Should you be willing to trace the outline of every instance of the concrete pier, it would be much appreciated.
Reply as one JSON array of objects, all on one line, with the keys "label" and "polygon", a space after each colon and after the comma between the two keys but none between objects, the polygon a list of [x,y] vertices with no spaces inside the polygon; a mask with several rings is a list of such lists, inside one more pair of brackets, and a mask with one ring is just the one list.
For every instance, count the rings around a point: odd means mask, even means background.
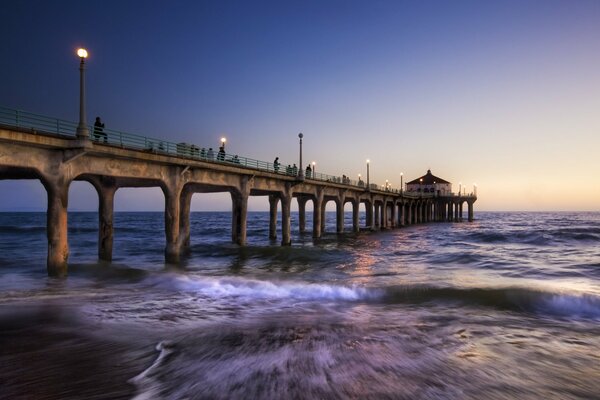
[{"label": "concrete pier", "polygon": [[325,231],[325,206],[330,200],[336,204],[336,233],[344,233],[344,204],[352,204],[352,232],[360,232],[360,204],[365,206],[365,226],[366,230],[389,229],[431,221],[462,221],[463,204],[467,202],[467,220],[473,222],[475,195],[439,195],[431,193],[412,193],[373,189],[337,180],[324,180],[291,176],[272,169],[261,169],[225,161],[209,160],[101,143],[18,128],[0,126],[0,179],[38,179],[47,191],[47,271],[50,276],[63,276],[67,274],[69,253],[67,212],[70,183],[74,181],[87,181],[93,185],[98,195],[99,203],[98,259],[110,262],[113,256],[114,218],[114,203],[117,190],[124,187],[159,187],[165,198],[164,220],[165,226],[165,263],[179,263],[181,255],[190,251],[190,211],[192,196],[197,193],[229,192],[231,199],[231,241],[241,246],[247,244],[247,224],[248,202],[250,196],[267,196],[269,205],[269,239],[277,240],[278,214],[281,219],[281,246],[291,246],[291,211],[293,200],[298,202],[299,232],[306,233],[306,204],[311,200],[313,207],[312,237],[317,241]]}]

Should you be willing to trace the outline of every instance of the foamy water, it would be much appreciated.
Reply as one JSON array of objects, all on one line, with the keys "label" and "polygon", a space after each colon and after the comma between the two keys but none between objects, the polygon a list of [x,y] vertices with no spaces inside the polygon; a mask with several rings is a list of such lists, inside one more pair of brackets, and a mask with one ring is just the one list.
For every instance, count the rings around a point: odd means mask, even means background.
[{"label": "foamy water", "polygon": [[[230,245],[228,213],[193,213],[192,218],[192,252],[179,268],[165,267],[163,257],[162,213],[117,213],[114,264],[97,264],[95,256],[97,215],[82,213],[70,215],[70,277],[64,282],[45,277],[45,219],[43,214],[0,214],[0,321],[4,327],[0,371],[4,397],[13,398],[107,398],[164,399],[205,398],[435,398],[595,398],[600,373],[600,213],[480,213],[475,223],[420,225],[392,231],[343,235],[328,234],[316,243],[308,235],[293,234],[293,246],[283,248],[268,240],[268,213],[250,213],[247,248]],[[327,220],[329,231],[335,230],[333,214]]]}]

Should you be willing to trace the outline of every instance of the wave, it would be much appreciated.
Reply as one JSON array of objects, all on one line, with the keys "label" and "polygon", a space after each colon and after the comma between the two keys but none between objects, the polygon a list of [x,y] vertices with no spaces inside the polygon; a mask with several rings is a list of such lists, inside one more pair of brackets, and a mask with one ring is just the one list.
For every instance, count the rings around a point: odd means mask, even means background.
[{"label": "wave", "polygon": [[565,293],[558,293],[532,289],[511,287],[505,288],[463,288],[419,286],[410,286],[408,287],[396,287],[387,289],[383,300],[388,303],[409,303],[414,304],[436,302],[447,302],[464,304],[472,306],[489,307],[509,311],[524,312],[561,317],[575,317],[600,319],[600,297],[587,294],[576,295]]},{"label": "wave", "polygon": [[545,246],[550,245],[556,242],[596,242],[600,241],[600,232],[596,229],[580,229],[576,228],[574,229],[566,228],[568,229],[548,230],[539,230],[508,232],[489,232],[491,231],[473,232],[468,234],[468,239],[481,243],[520,243],[541,246]]},{"label": "wave", "polygon": [[306,300],[341,300],[350,301],[374,299],[381,296],[382,291],[356,286],[349,286],[321,284],[311,284],[291,282],[264,281],[232,277],[224,278],[205,278],[182,276],[176,276],[172,280],[158,282],[159,287],[166,285],[181,291],[191,292],[210,297],[240,297],[260,299],[283,299]]},{"label": "wave", "polygon": [[531,313],[559,317],[567,317],[600,319],[600,297],[588,294],[578,295],[515,287],[499,288],[467,288],[424,286],[398,286],[383,288],[371,288],[354,285],[350,286],[279,281],[265,281],[235,277],[224,278],[177,276],[154,283],[160,286],[168,286],[169,288],[212,298],[241,297],[249,300],[255,299],[315,301],[323,300],[332,301],[363,302],[389,304],[455,304],[479,307],[489,307],[501,310]]}]

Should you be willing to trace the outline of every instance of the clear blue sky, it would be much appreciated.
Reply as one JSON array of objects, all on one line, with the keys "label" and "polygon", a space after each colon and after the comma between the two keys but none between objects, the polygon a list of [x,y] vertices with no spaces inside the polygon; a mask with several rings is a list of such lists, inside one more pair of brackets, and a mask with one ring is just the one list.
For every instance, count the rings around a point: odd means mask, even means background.
[{"label": "clear blue sky", "polygon": [[[470,190],[474,181],[478,184],[480,210],[600,210],[600,1],[272,1],[171,1],[23,1],[5,2],[0,6],[1,74],[0,105],[76,121],[78,116],[78,61],[74,50],[81,45],[91,52],[87,64],[88,120],[101,115],[107,127],[215,148],[221,135],[228,138],[228,152],[269,161],[278,155],[283,162],[297,162],[297,133],[305,133],[305,160],[315,160],[320,172],[354,177],[365,172],[365,159],[371,159],[372,181],[400,185],[400,171],[409,179],[422,175],[430,167],[433,173]],[[39,182],[0,182],[0,210],[45,209],[45,195]],[[116,210],[162,209],[164,203],[159,189],[127,190],[118,193]],[[94,209],[97,204],[90,185],[79,183],[72,187],[70,209]],[[230,209],[219,195],[196,195],[193,209]],[[267,209],[266,199],[254,199],[250,208]]]}]

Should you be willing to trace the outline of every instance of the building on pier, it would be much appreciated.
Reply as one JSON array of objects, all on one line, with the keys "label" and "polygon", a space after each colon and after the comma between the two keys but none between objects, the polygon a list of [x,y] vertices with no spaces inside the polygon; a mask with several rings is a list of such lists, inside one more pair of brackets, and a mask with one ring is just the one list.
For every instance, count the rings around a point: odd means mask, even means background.
[{"label": "building on pier", "polygon": [[406,186],[406,192],[428,193],[432,193],[438,195],[449,195],[452,191],[452,187],[451,183],[441,178],[437,177],[432,174],[430,169],[428,169],[426,174],[407,183]]}]

